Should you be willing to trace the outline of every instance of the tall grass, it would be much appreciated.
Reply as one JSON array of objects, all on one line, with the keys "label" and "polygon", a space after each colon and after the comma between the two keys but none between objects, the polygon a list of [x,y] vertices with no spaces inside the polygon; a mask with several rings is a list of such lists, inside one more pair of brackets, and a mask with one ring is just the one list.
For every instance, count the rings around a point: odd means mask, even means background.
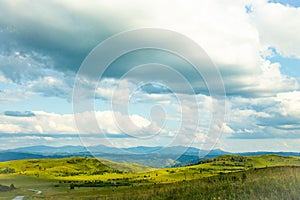
[{"label": "tall grass", "polygon": [[263,169],[251,170],[244,172],[233,173],[215,176],[198,180],[185,181],[169,184],[160,185],[149,188],[143,188],[125,192],[122,194],[115,195],[114,197],[107,196],[106,199],[206,199],[210,200],[227,199],[254,199],[252,200],[261,199],[269,199],[276,200],[291,199],[293,200],[300,199],[300,167],[273,167]]}]

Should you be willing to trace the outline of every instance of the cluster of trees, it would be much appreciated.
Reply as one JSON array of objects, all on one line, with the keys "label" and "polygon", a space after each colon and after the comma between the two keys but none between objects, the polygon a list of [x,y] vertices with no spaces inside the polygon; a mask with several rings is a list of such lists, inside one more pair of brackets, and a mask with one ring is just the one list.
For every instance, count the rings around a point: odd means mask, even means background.
[{"label": "cluster of trees", "polygon": [[[118,187],[119,186],[130,186],[131,184],[129,180],[130,179],[111,179],[113,180],[103,181],[98,180],[94,181],[90,181],[78,182],[73,182],[70,184],[70,188],[72,191],[76,187],[80,188],[81,187],[101,187],[114,186]],[[117,180],[119,181],[116,181]]]},{"label": "cluster of trees", "polygon": [[7,167],[3,169],[0,169],[0,174],[6,174],[15,173],[15,169]]}]

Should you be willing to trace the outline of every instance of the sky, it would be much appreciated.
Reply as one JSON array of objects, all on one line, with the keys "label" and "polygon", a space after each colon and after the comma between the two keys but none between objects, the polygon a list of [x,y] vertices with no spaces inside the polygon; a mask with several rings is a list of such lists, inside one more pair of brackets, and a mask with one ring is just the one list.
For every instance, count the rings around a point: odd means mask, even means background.
[{"label": "sky", "polygon": [[[300,151],[300,3],[295,0],[244,0],[224,1],[220,0],[204,1],[200,0],[178,1],[98,0],[85,2],[77,0],[48,0],[44,1],[24,0],[1,0],[0,8],[0,149],[39,145],[59,146],[68,145],[84,145],[88,146],[102,144],[115,147],[184,145],[200,148],[218,148],[233,152],[258,151]],[[197,74],[191,64],[178,55],[156,49],[141,49],[129,52],[114,60],[102,75],[90,74],[83,77],[79,72],[92,51],[98,45],[118,34],[143,28],[165,30],[182,35],[202,48],[213,65],[208,71],[216,69],[222,80],[225,94],[213,95],[208,86],[216,81],[214,73]],[[94,103],[80,111],[75,108],[78,99],[74,99],[74,89],[78,80],[82,84],[86,84],[86,94],[94,94],[79,100],[83,104]],[[168,37],[165,42],[170,39],[174,48],[190,50],[191,46],[182,46],[180,41]],[[136,35],[130,41],[126,41],[128,46],[135,44],[142,36]],[[158,43],[159,36],[150,35],[154,44]],[[193,57],[194,51],[185,51],[188,57]],[[108,52],[99,55],[99,62]],[[109,53],[118,52],[112,48]],[[95,63],[92,70],[98,69]]]}]

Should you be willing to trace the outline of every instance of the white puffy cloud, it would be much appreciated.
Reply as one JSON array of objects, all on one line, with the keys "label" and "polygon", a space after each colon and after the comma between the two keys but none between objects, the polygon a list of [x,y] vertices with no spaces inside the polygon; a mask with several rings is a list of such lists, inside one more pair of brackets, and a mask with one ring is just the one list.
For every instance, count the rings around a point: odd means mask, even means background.
[{"label": "white puffy cloud", "polygon": [[[34,116],[26,117],[12,116],[0,115],[0,133],[30,133],[53,134],[75,134],[79,131],[85,130],[83,132],[79,132],[79,134],[102,134],[93,129],[93,124],[85,124],[85,129],[80,128],[79,130],[75,127],[74,115],[70,114],[63,114],[49,113],[42,111],[34,111]],[[92,113],[88,112],[82,113],[77,114],[77,117],[85,118],[86,119],[91,116],[91,113],[95,115],[99,125],[102,133],[109,134],[116,134],[116,135],[124,133],[122,129],[126,130],[126,134],[137,136],[153,134],[153,131],[161,128],[154,125],[150,126],[151,122],[150,121],[140,116],[135,114],[127,116],[117,112],[109,111],[96,111]],[[133,122],[137,126],[132,126],[126,123],[129,118]],[[168,131],[161,129],[161,133],[168,133]]]},{"label": "white puffy cloud", "polygon": [[238,98],[233,97],[228,105],[230,105],[227,112],[227,124],[231,127],[233,131],[230,135],[234,137],[243,138],[300,138],[300,128],[299,117],[300,115],[299,110],[300,100],[299,91],[293,91],[295,92],[279,93],[273,97],[245,98],[238,97]]},{"label": "white puffy cloud", "polygon": [[17,102],[22,100],[27,99],[34,95],[34,93],[29,91],[25,91],[20,89],[13,90],[5,89],[4,90],[0,90],[0,102],[4,104],[4,103],[7,104],[13,102]]},{"label": "white puffy cloud", "polygon": [[10,133],[20,133],[21,131],[21,129],[18,125],[9,123],[4,123],[6,124],[0,124],[0,128],[1,132]]},{"label": "white puffy cloud", "polygon": [[291,57],[295,57],[300,58],[300,40],[299,36],[300,32],[300,28],[299,24],[300,18],[300,8],[297,8],[283,5],[279,3],[268,3],[267,0],[257,0],[252,2],[252,7],[251,20],[257,29],[259,35],[259,39],[262,45],[266,48],[271,47],[275,48],[282,56]]},{"label": "white puffy cloud", "polygon": [[222,129],[223,133],[227,134],[231,134],[234,133],[234,130],[229,126],[225,123],[223,123],[223,125]]},{"label": "white puffy cloud", "polygon": [[[260,66],[261,73],[257,74],[253,73],[253,74],[250,73],[244,76],[224,77],[224,82],[229,88],[226,93],[229,95],[237,96],[237,95],[253,97],[264,96],[274,96],[276,93],[293,91],[299,89],[299,84],[296,78],[286,76],[281,73],[280,68],[281,67],[279,63],[272,63],[268,60],[264,60]],[[276,85],[276,87],[273,86]]]},{"label": "white puffy cloud", "polygon": [[278,112],[283,116],[291,116],[296,117],[300,119],[300,91],[293,91],[295,92],[281,93],[277,94],[275,100],[277,102],[279,102],[279,107]]}]

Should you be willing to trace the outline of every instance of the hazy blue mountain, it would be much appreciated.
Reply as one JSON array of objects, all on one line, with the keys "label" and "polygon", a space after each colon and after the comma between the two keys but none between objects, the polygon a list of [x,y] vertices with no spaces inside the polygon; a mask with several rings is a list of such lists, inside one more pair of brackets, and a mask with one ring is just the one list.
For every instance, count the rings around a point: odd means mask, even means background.
[{"label": "hazy blue mountain", "polygon": [[123,151],[130,153],[141,154],[154,153],[159,151],[163,149],[163,148],[158,146],[156,147],[150,147],[140,146],[136,146],[138,147],[122,148]]},{"label": "hazy blue mountain", "polygon": [[[199,162],[199,153],[202,151],[193,147],[176,146],[168,147],[159,147],[161,146],[153,147],[139,146],[135,147],[123,148],[110,147],[103,145],[99,145],[86,148],[81,146],[64,146],[60,147],[42,146],[35,146],[18,148],[7,151],[1,153],[6,155],[0,160],[2,161],[19,159],[32,158],[60,157],[80,156],[97,157],[112,160],[117,162],[138,163],[136,164],[148,165],[154,167],[169,167],[177,165],[179,166],[193,164]],[[209,152],[204,153],[211,157],[222,155],[223,152],[219,149],[217,154],[216,151],[218,150],[213,150],[211,156]]]},{"label": "hazy blue mountain", "polygon": [[251,156],[266,155],[271,154],[275,154],[283,156],[296,156],[300,157],[300,153],[298,152],[271,152],[259,151],[257,152],[247,152],[239,153],[235,153],[236,155]]},{"label": "hazy blue mountain", "polygon": [[1,162],[5,161],[14,160],[29,159],[34,158],[43,158],[47,157],[42,155],[29,153],[19,152],[13,152],[7,151],[3,151],[1,152],[0,153],[0,160]]},{"label": "hazy blue mountain", "polygon": [[98,146],[93,146],[87,147],[88,150],[94,153],[120,153],[120,155],[123,151],[122,149],[114,147],[111,147],[103,145],[96,145]]},{"label": "hazy blue mountain", "polygon": [[35,146],[25,147],[12,149],[9,151],[22,152],[34,153],[47,154],[65,153],[69,153],[71,154],[81,152],[83,152],[87,151],[85,147],[81,146],[69,146],[55,147],[40,145],[42,146]]},{"label": "hazy blue mountain", "polygon": [[81,152],[85,152],[89,151],[95,153],[105,153],[112,154],[110,153],[131,154],[129,153],[140,154],[156,153],[165,154],[174,154],[178,155],[183,153],[192,154],[197,154],[201,151],[199,149],[192,147],[177,146],[167,147],[161,147],[159,146],[155,147],[139,146],[135,147],[123,148],[110,147],[103,145],[98,145],[96,146],[91,146],[87,148],[86,148],[82,146],[64,146],[60,147],[42,146],[34,146],[11,149],[9,150],[12,151],[19,152],[38,153],[42,154],[57,153],[68,153],[73,154]]}]

